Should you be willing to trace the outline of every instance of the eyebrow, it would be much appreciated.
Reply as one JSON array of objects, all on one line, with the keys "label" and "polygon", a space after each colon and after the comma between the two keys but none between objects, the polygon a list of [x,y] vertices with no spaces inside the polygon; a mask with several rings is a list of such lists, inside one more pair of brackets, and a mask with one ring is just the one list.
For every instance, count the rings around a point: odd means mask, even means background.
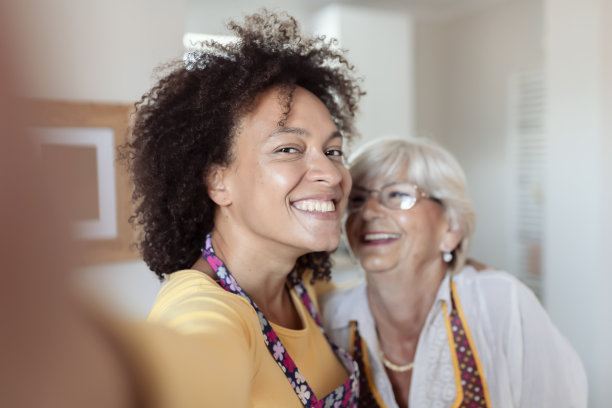
[{"label": "eyebrow", "polygon": [[[294,134],[302,136],[311,136],[305,129],[294,127],[284,127],[274,130],[270,135],[270,137],[274,137],[284,133]],[[343,138],[341,133],[337,130],[333,131],[327,139],[330,140],[336,138],[336,137]]]}]

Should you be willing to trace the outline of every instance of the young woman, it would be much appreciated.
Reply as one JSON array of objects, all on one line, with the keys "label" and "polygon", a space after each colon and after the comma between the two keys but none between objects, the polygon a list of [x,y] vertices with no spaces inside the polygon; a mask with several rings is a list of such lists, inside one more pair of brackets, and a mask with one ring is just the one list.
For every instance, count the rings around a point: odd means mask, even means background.
[{"label": "young woman", "polygon": [[[329,252],[339,245],[340,224],[352,183],[343,161],[343,144],[351,137],[353,118],[361,92],[344,57],[322,38],[302,37],[293,18],[264,11],[246,18],[244,24],[228,24],[239,39],[228,46],[210,42],[203,50],[172,66],[139,104],[132,138],[128,150],[138,206],[134,220],[143,227],[142,253],[150,269],[165,281],[149,318],[199,340],[202,348],[198,356],[207,362],[207,374],[200,385],[207,396],[206,406],[253,407],[348,406],[355,404],[358,389],[356,363],[330,342],[320,326],[315,299],[309,288],[310,281],[330,277]],[[301,279],[308,270],[307,282]],[[174,353],[170,343],[167,352]]]}]

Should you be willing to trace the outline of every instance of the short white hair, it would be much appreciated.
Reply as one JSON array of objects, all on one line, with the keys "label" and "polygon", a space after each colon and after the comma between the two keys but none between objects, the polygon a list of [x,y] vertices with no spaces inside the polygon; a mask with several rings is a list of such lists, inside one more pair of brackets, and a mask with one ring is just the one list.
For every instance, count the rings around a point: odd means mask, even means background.
[{"label": "short white hair", "polygon": [[407,171],[408,180],[423,189],[441,202],[446,217],[451,227],[462,231],[463,238],[453,252],[454,258],[450,266],[452,272],[459,271],[465,263],[471,238],[475,227],[475,216],[472,205],[467,193],[467,185],[465,175],[461,167],[452,154],[433,141],[425,138],[386,138],[373,140],[357,150],[350,160],[350,171],[354,186],[367,184],[371,180],[379,178],[386,178],[393,174],[403,170]]}]

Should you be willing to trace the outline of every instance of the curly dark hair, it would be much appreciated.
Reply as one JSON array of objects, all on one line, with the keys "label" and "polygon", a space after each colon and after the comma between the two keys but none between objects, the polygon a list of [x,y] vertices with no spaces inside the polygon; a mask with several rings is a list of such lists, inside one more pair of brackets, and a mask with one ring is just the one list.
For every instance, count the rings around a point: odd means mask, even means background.
[{"label": "curly dark hair", "polygon": [[[252,105],[257,95],[273,86],[279,86],[284,95],[282,99],[283,117],[279,118],[279,126],[283,126],[290,109],[293,91],[297,85],[309,90],[325,104],[338,128],[347,141],[354,134],[353,123],[359,98],[363,95],[352,68],[333,39],[328,40],[324,37],[305,37],[300,34],[297,21],[285,13],[277,14],[264,9],[257,14],[247,16],[242,24],[232,21],[227,26],[238,36],[238,41],[224,45],[214,41],[203,42],[201,51],[189,54],[187,58],[167,64],[157,84],[135,104],[136,111],[130,140],[119,153],[128,164],[134,186],[133,199],[136,204],[135,214],[129,220],[134,225],[142,228],[142,236],[138,246],[148,267],[162,279],[165,274],[191,267],[200,255],[206,234],[212,230],[216,205],[208,195],[204,179],[211,166],[231,164],[233,142],[240,119]],[[308,269],[313,269],[313,279],[329,279],[331,264],[328,251],[305,254],[297,260],[295,270],[300,277]]]}]

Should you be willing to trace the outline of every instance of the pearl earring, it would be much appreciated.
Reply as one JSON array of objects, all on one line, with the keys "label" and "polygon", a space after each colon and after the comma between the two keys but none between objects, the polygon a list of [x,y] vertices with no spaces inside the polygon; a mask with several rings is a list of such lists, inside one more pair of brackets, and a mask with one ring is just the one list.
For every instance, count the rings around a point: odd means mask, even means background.
[{"label": "pearl earring", "polygon": [[447,251],[443,252],[443,261],[447,263],[450,263],[453,259],[453,255],[450,251]]}]

